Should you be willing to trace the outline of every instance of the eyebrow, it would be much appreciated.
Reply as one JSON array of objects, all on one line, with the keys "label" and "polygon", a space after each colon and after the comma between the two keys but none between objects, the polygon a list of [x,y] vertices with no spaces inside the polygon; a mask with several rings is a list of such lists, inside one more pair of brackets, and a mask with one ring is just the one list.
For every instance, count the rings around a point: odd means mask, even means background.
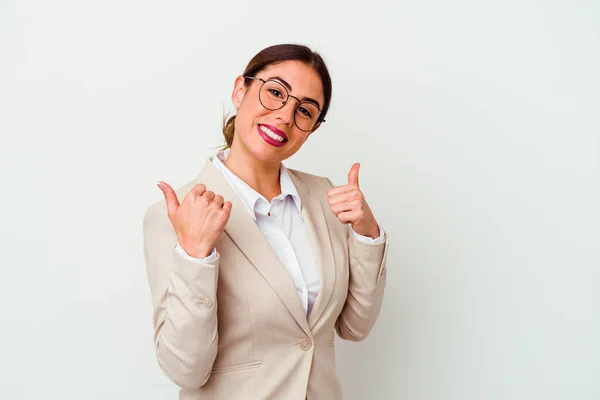
[{"label": "eyebrow", "polygon": [[[286,81],[282,78],[278,76],[274,76],[267,79],[279,80],[291,93],[292,89],[292,86]],[[305,101],[313,103],[319,108],[320,111],[321,107],[318,101],[312,98],[308,97],[303,97],[301,100],[302,102]]]}]

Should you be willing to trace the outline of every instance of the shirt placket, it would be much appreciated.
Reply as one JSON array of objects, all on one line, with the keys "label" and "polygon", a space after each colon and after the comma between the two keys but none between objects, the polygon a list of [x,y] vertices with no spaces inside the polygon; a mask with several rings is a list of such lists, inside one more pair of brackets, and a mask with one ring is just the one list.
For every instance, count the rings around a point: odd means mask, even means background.
[{"label": "shirt placket", "polygon": [[306,313],[308,310],[308,289],[297,258],[291,242],[285,233],[286,229],[283,225],[284,217],[283,213],[286,201],[291,201],[291,198],[284,197],[283,199],[278,199],[273,201],[270,208],[271,214],[276,220],[279,233],[281,236],[281,242],[285,243],[284,246],[284,256],[288,270],[292,277],[303,307]]}]

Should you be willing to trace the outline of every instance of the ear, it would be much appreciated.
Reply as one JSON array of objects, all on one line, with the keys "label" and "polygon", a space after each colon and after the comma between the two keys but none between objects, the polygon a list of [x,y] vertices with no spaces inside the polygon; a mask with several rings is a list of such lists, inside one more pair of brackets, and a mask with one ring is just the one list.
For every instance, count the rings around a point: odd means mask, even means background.
[{"label": "ear", "polygon": [[232,93],[232,101],[235,107],[238,108],[240,107],[242,101],[246,91],[245,80],[242,76],[238,76],[235,81],[234,83],[234,87]]}]

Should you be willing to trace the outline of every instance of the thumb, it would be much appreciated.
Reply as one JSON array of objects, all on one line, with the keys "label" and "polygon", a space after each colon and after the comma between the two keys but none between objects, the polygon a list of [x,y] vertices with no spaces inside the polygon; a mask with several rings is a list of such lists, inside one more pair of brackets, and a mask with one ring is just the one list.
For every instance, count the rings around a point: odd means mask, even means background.
[{"label": "thumb", "polygon": [[359,182],[358,177],[359,173],[360,163],[355,163],[351,168],[348,174],[348,184],[353,184],[357,186],[359,186]]},{"label": "thumb", "polygon": [[168,213],[169,214],[177,210],[180,204],[174,191],[172,187],[165,182],[160,181],[157,185],[164,195],[166,202]]}]

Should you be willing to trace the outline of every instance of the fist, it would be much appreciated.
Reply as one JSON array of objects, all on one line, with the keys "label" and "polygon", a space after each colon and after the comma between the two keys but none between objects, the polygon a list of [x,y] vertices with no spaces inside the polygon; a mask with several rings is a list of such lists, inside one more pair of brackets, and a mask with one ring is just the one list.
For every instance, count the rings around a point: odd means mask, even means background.
[{"label": "fist", "polygon": [[379,228],[371,210],[368,205],[364,196],[360,189],[358,179],[360,164],[356,162],[351,168],[348,175],[348,184],[331,188],[327,193],[328,201],[331,211],[335,214],[339,221],[345,224],[351,224],[353,230],[357,233],[374,239],[379,236]]},{"label": "fist", "polygon": [[205,258],[210,254],[217,240],[223,231],[229,219],[232,207],[231,201],[224,201],[223,197],[210,191],[202,184],[195,185],[180,204],[172,187],[163,181],[156,184],[164,194],[170,221],[177,235],[179,244],[185,251],[189,255],[196,258]]}]

